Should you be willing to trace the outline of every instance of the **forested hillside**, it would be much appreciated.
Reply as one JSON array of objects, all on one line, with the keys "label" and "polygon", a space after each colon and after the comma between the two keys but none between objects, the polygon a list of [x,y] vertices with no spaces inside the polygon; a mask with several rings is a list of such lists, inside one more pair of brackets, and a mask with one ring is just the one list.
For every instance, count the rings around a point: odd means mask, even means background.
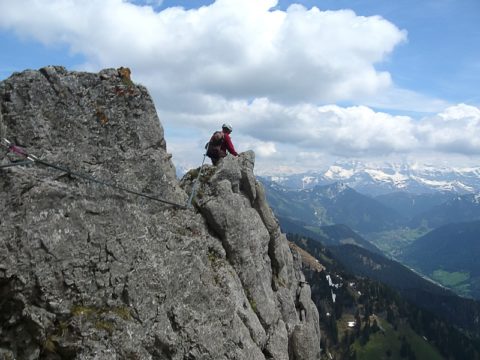
[{"label": "forested hillside", "polygon": [[325,359],[329,354],[344,359],[374,359],[387,358],[430,359],[480,359],[480,344],[478,338],[454,326],[448,321],[411,303],[390,287],[386,285],[363,276],[354,275],[341,264],[333,253],[317,241],[302,236],[289,234],[288,239],[301,248],[306,250],[326,269],[320,272],[306,266],[304,270],[312,289],[312,297],[319,310],[320,320],[323,327],[322,342],[326,350]]}]

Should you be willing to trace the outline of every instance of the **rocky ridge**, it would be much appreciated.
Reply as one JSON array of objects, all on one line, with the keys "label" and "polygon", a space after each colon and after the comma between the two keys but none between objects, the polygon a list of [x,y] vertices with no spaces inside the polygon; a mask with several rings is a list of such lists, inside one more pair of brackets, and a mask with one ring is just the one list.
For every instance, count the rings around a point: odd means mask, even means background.
[{"label": "rocky ridge", "polygon": [[[0,357],[19,359],[318,359],[320,350],[320,334],[317,311],[311,299],[309,285],[304,282],[299,255],[291,251],[265,198],[265,191],[253,176],[254,154],[246,151],[237,158],[228,157],[216,167],[205,166],[193,209],[175,207],[107,188],[38,164],[5,168],[0,170],[0,318]],[[70,72],[61,67],[48,67],[35,71],[18,72],[0,84],[0,135],[23,147],[40,158],[101,179],[109,180],[178,204],[185,204],[197,169],[188,173],[181,182],[177,181],[154,105],[146,89],[132,82],[126,69],[106,69],[97,74]],[[17,160],[18,156],[1,150],[0,165]]]}]

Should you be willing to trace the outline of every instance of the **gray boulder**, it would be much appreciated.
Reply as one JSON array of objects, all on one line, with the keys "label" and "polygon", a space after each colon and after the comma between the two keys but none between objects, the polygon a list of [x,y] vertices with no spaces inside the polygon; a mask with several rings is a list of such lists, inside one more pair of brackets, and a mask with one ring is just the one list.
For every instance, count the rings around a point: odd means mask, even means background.
[{"label": "gray boulder", "polygon": [[[254,154],[248,151],[237,158],[227,157],[217,167],[205,166],[192,209],[183,207],[191,191],[194,170],[178,183],[154,105],[146,89],[131,82],[127,69],[108,69],[96,74],[65,71],[63,67],[48,67],[40,70],[17,73],[0,83],[0,134],[39,158],[95,178],[180,205],[174,206],[107,187],[40,164],[2,168],[0,174],[0,357],[20,359],[318,359],[320,337],[317,312],[306,288],[301,287],[302,275],[299,263],[292,254],[265,199],[264,191],[253,175]],[[23,158],[2,148],[0,166]]]}]

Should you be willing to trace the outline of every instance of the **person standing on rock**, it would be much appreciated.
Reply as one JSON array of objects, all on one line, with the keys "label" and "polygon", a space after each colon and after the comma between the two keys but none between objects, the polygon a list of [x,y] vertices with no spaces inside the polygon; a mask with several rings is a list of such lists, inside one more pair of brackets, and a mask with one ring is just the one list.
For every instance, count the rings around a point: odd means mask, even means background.
[{"label": "person standing on rock", "polygon": [[217,165],[218,161],[222,158],[227,157],[227,151],[234,156],[238,156],[231,139],[230,134],[232,131],[232,126],[228,124],[222,124],[222,131],[216,131],[212,136],[210,140],[206,146],[207,151],[206,155],[210,157],[213,165]]}]

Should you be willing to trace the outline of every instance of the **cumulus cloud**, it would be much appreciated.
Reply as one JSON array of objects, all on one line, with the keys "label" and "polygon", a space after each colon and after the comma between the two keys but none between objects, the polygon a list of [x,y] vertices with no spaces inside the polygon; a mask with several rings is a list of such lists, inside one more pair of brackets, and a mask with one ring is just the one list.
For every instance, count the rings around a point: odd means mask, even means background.
[{"label": "cumulus cloud", "polygon": [[[99,0],[0,1],[0,28],[11,30],[23,37],[32,38],[46,44],[64,44],[74,53],[82,55],[87,61],[80,68],[94,71],[104,67],[130,66],[134,80],[146,85],[153,96],[166,131],[169,148],[177,162],[194,167],[198,162],[191,154],[202,153],[204,144],[213,130],[225,121],[233,124],[235,145],[241,150],[252,148],[256,151],[260,166],[271,169],[295,169],[317,165],[333,156],[353,157],[435,151],[477,155],[480,151],[480,109],[465,105],[448,107],[445,102],[420,96],[412,91],[396,88],[389,73],[377,70],[375,66],[386,59],[398,45],[406,41],[407,33],[379,16],[362,17],[350,10],[322,11],[315,7],[308,9],[300,5],[292,5],[286,10],[277,10],[277,0],[218,0],[207,6],[188,10],[178,7],[155,11],[160,2],[155,0],[135,1]],[[341,107],[333,104],[341,101],[383,107],[438,112],[441,107],[447,109],[435,115],[416,120],[407,116],[398,116],[376,111],[366,106]]]},{"label": "cumulus cloud", "polygon": [[362,153],[393,152],[401,152],[417,146],[415,137],[412,133],[412,124],[410,118],[402,116],[394,116],[383,113],[375,112],[371,109],[364,106],[359,106],[344,108],[334,105],[318,106],[307,104],[288,107],[271,103],[266,99],[260,99],[253,102],[249,107],[249,115],[243,120],[244,131],[254,134],[258,125],[269,130],[256,135],[257,137],[275,141],[293,143],[305,148],[326,151],[345,156]]},{"label": "cumulus cloud", "polygon": [[268,159],[278,155],[277,149],[275,143],[271,141],[261,141],[255,139],[251,140],[243,140],[241,143],[242,147],[246,148],[253,149],[257,156],[261,158]]},{"label": "cumulus cloud", "polygon": [[[293,145],[310,150],[323,151],[342,156],[396,152],[405,152],[418,147],[418,140],[415,135],[414,126],[411,118],[403,116],[394,116],[384,113],[376,112],[366,106],[358,106],[345,108],[335,105],[317,106],[310,104],[287,106],[271,102],[266,97],[249,103],[245,101],[227,102],[231,107],[222,107],[220,112],[199,117],[197,121],[207,124],[211,127],[218,126],[222,119],[226,119],[236,125],[236,131],[262,141],[266,144],[270,142]],[[178,123],[192,121],[185,119],[185,115],[171,113],[166,116]],[[269,145],[270,150],[274,148]]]},{"label": "cumulus cloud", "polygon": [[[310,104],[305,104],[289,106],[271,102],[267,99],[257,99],[250,103],[245,101],[227,102],[218,108],[219,113],[202,115],[199,121],[206,124],[205,128],[214,129],[227,119],[234,125],[233,139],[238,151],[253,149],[257,152],[257,167],[262,172],[277,172],[281,169],[317,169],[335,158],[382,158],[389,157],[415,160],[422,153],[424,158],[433,158],[444,159],[453,154],[469,157],[480,156],[480,108],[463,104],[452,106],[437,114],[418,119],[407,116],[398,116],[376,111],[364,106],[341,107],[336,105],[317,106]],[[181,123],[183,114],[171,114],[167,115],[176,123]],[[210,135],[207,131],[198,131],[197,136],[206,140]],[[189,153],[200,153],[201,149],[192,145]],[[181,149],[186,146],[180,137],[176,141]],[[195,162],[188,165],[195,166]]]},{"label": "cumulus cloud", "polygon": [[291,5],[286,11],[272,10],[278,3],[274,0],[218,0],[213,4],[197,9],[169,8],[156,13],[150,6],[140,6],[120,0],[54,0],[46,2],[25,0],[20,2],[3,2],[0,6],[0,26],[11,29],[24,36],[33,37],[44,43],[64,43],[70,46],[72,52],[86,55],[89,68],[96,69],[107,66],[128,65],[134,70],[134,75],[168,98],[170,92],[218,95],[231,99],[265,97],[275,101],[292,103],[305,101],[332,102],[373,94],[390,86],[391,80],[389,73],[377,71],[374,65],[382,60],[400,43],[406,39],[406,33],[381,17],[362,17],[349,10],[324,12],[315,7],[308,9],[300,5]]},{"label": "cumulus cloud", "polygon": [[448,108],[436,116],[423,120],[418,127],[418,137],[427,148],[444,152],[450,152],[473,155],[480,155],[480,109],[476,107],[464,104],[460,104]]}]

